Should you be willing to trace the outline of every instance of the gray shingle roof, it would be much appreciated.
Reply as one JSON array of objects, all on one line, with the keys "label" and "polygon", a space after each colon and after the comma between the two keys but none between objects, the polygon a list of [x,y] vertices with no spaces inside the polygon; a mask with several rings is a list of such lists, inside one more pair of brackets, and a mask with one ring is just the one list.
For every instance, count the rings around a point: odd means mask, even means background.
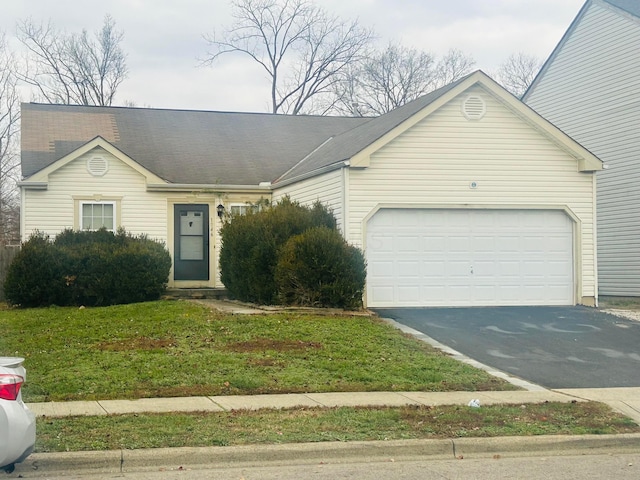
[{"label": "gray shingle roof", "polygon": [[100,107],[36,104],[22,104],[22,175],[26,179],[99,135],[145,168],[170,183],[212,185],[257,185],[262,182],[292,179],[347,160],[459,84],[464,78],[379,117],[367,118],[304,116],[113,107]]},{"label": "gray shingle roof", "polygon": [[58,160],[97,136],[101,136],[142,166],[171,183],[239,185],[255,185],[275,179],[328,138],[365,123],[371,119],[193,111],[33,104],[22,104],[22,175],[26,178]]}]

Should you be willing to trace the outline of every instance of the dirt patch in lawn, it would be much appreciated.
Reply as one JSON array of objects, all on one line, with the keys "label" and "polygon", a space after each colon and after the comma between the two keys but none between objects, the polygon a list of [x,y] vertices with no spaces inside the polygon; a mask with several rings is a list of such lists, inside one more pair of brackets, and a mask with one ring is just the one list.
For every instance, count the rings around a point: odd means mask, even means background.
[{"label": "dirt patch in lawn", "polygon": [[298,340],[278,340],[266,338],[258,338],[258,339],[242,342],[238,342],[230,344],[226,347],[227,350],[235,352],[252,352],[275,351],[292,351],[314,349],[320,349],[324,347],[321,343]]}]

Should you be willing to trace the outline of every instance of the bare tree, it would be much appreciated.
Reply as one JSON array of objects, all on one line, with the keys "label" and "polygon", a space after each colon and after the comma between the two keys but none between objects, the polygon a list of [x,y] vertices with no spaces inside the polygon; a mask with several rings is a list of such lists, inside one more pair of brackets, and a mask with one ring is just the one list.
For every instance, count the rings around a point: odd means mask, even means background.
[{"label": "bare tree", "polygon": [[379,115],[383,114],[433,90],[436,77],[434,57],[428,53],[406,48],[399,45],[389,44],[386,49],[372,55],[359,66],[354,66],[340,84],[337,93],[336,109],[342,113],[358,116]]},{"label": "bare tree", "polygon": [[359,26],[358,21],[344,22],[306,0],[235,0],[233,4],[235,23],[220,36],[204,36],[210,48],[205,63],[210,64],[222,55],[235,52],[249,57],[263,68],[270,80],[271,109],[274,114],[279,112],[297,114],[304,113],[315,98],[331,93],[333,85],[339,80],[338,74],[351,64],[358,61],[372,38],[372,32]]},{"label": "bare tree", "polygon": [[399,45],[389,44],[385,50],[374,53],[359,65],[353,65],[343,76],[335,91],[336,99],[331,110],[341,114],[358,116],[381,115],[405,104],[469,73],[474,63],[473,59],[456,50],[451,50],[438,61],[432,53],[406,48]]},{"label": "bare tree", "polygon": [[14,60],[7,48],[3,34],[0,31],[0,246],[19,241],[19,201],[17,192],[16,183],[19,179],[19,165],[18,144],[20,109],[20,101],[16,86],[17,80],[14,74],[15,65]]},{"label": "bare tree", "polygon": [[470,56],[457,49],[450,49],[440,60],[436,68],[437,72],[435,84],[437,88],[447,85],[457,80],[470,73],[475,65],[475,60]]},{"label": "bare tree", "polygon": [[108,14],[101,29],[92,36],[85,30],[78,34],[69,34],[56,30],[52,23],[36,25],[32,20],[21,21],[18,26],[18,37],[29,52],[26,70],[20,74],[20,80],[35,88],[41,101],[52,103],[111,106],[118,88],[127,77],[126,57],[120,45],[124,34],[117,30],[113,19]]},{"label": "bare tree", "polygon": [[496,80],[516,97],[521,98],[535,78],[543,64],[542,60],[535,56],[523,53],[511,54],[504,63],[502,63],[496,75]]}]

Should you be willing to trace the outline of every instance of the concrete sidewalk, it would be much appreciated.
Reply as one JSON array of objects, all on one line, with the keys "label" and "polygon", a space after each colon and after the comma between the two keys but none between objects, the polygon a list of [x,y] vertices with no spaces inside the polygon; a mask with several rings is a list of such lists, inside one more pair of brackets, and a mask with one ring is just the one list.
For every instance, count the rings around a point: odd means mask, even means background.
[{"label": "concrete sidewalk", "polygon": [[144,413],[209,412],[220,412],[236,410],[283,409],[301,406],[309,407],[370,406],[402,406],[406,405],[425,406],[450,405],[468,405],[471,400],[478,399],[481,405],[504,404],[518,404],[552,402],[595,401],[606,403],[614,409],[628,416],[640,424],[640,388],[617,388],[615,389],[572,389],[557,391],[544,390],[528,391],[450,392],[355,392],[255,395],[183,397],[173,398],[152,398],[132,400],[110,400],[63,402],[29,403],[28,407],[38,416],[55,417]]}]

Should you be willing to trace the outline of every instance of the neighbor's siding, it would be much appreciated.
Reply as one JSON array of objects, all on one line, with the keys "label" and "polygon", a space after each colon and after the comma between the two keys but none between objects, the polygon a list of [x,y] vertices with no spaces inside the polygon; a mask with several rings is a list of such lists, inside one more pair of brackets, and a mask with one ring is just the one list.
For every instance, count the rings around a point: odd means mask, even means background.
[{"label": "neighbor's siding", "polygon": [[640,296],[640,149],[640,19],[595,2],[589,6],[575,25],[573,31],[525,100],[533,108],[598,156],[609,168],[597,173],[598,235],[598,265],[600,295]]},{"label": "neighbor's siding", "polygon": [[[581,245],[576,244],[574,256],[580,252],[576,263],[581,269],[576,276],[579,297],[595,297],[595,279],[593,221],[593,194],[594,184],[592,174],[578,172],[576,160],[479,87],[474,87],[415,125],[372,155],[370,167],[361,170],[351,169],[348,189],[350,214],[346,237],[354,243],[361,245],[365,236],[366,220],[379,206],[414,207],[463,207],[467,206],[518,207],[567,207],[579,218]],[[470,93],[479,95],[486,101],[486,116],[480,121],[469,121],[461,114],[461,102]],[[471,182],[477,182],[477,189],[470,188]]]},{"label": "neighbor's siding", "polygon": [[328,173],[274,190],[273,195],[273,201],[276,202],[286,195],[304,205],[310,205],[317,201],[319,201],[330,209],[336,218],[341,232],[343,227],[343,204],[344,200],[343,177],[344,173],[343,169],[338,169]]}]

